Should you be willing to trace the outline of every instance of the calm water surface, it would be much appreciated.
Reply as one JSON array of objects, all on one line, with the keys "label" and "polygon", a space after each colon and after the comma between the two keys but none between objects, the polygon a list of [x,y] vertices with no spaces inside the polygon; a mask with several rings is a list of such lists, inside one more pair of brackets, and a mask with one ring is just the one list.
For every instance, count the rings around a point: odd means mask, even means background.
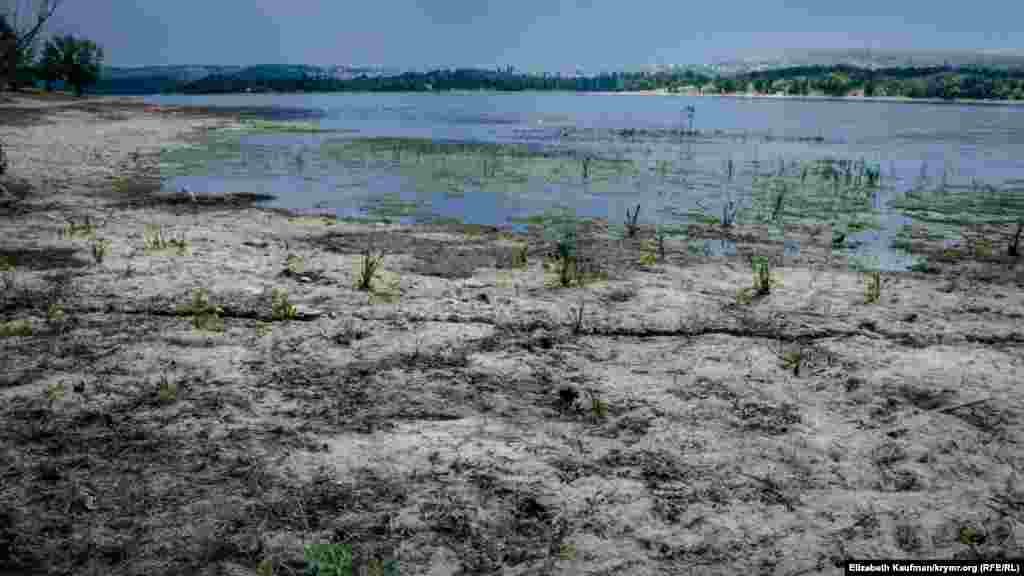
[{"label": "calm water surface", "polygon": [[[716,214],[728,196],[742,203],[756,175],[771,174],[781,166],[826,158],[862,160],[881,169],[884,184],[873,204],[881,227],[858,234],[858,250],[880,258],[882,268],[905,268],[909,259],[887,248],[895,232],[908,219],[886,207],[888,198],[922,182],[961,184],[981,182],[1002,188],[1024,185],[1024,107],[938,104],[552,93],[447,93],[439,94],[373,94],[153,96],[150,103],[302,110],[331,133],[258,133],[242,136],[237,146],[181,173],[167,173],[166,188],[213,192],[265,192],[279,196],[273,205],[300,209],[317,207],[355,215],[385,198],[415,205],[415,216],[455,217],[467,222],[500,225],[559,206],[570,208],[580,215],[605,217],[621,223],[627,206],[643,204],[642,219],[651,222],[703,205]],[[468,178],[454,189],[450,180],[432,182],[399,169],[400,155],[391,162],[354,161],[324,153],[326,143],[372,137],[422,138],[506,144],[520,143],[561,152],[561,164],[546,163],[537,170],[552,170],[557,177],[529,172],[514,186],[496,186],[486,178]],[[576,159],[588,154],[627,162],[634,170],[584,180]],[[694,106],[692,125],[698,136],[680,135],[679,128],[690,126],[684,107]],[[736,168],[732,180],[726,177],[730,160]]]}]

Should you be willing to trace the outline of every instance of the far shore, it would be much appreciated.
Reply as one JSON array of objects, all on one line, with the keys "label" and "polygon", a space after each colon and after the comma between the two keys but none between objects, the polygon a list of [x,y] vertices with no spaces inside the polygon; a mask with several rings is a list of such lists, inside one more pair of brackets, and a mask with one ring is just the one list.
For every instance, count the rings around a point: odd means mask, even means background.
[{"label": "far shore", "polygon": [[674,93],[666,90],[653,90],[649,91],[624,91],[620,92],[608,91],[582,92],[583,94],[606,95],[678,96],[727,98],[734,99],[759,99],[782,100],[811,101],[880,102],[970,105],[1024,106],[1024,100],[943,99],[877,96],[872,97],[862,96],[846,96],[840,97],[821,95],[792,95],[736,93],[723,94],[680,92]]}]

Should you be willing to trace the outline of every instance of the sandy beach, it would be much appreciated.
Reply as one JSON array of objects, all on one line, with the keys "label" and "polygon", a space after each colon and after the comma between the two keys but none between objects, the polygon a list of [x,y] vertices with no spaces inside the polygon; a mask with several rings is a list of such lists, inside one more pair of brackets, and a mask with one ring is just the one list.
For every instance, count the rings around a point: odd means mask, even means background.
[{"label": "sandy beach", "polygon": [[[992,252],[952,251],[924,236],[911,243],[934,264],[928,272],[882,273],[879,301],[866,302],[865,277],[831,254],[831,231],[810,225],[786,230],[803,248],[792,258],[760,228],[693,226],[690,237],[735,240],[740,255],[731,259],[696,255],[670,240],[663,261],[642,259],[651,229],[625,241],[610,240],[599,219],[582,227],[579,250],[593,276],[581,285],[561,287],[543,260],[552,249],[538,228],[521,235],[497,228],[460,225],[370,225],[260,208],[255,195],[168,194],[159,192],[159,151],[241,123],[238,111],[154,107],[132,98],[45,99],[12,96],[0,103],[0,138],[9,161],[0,218],[0,574],[302,574],[307,543],[350,545],[357,574],[382,574],[390,561],[404,575],[506,574],[840,574],[849,558],[996,558],[1024,556],[1024,260],[1005,255],[1010,229],[978,228],[976,236],[996,239]],[[768,254],[773,260],[771,293],[746,299],[752,254]],[[381,273],[367,292],[355,286],[367,249],[384,250]]]}]

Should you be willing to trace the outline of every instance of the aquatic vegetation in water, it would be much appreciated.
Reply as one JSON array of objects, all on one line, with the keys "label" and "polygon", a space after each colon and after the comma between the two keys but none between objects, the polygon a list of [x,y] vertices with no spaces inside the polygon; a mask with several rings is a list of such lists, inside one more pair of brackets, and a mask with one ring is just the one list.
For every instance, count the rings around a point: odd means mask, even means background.
[{"label": "aquatic vegetation in water", "polygon": [[248,132],[292,133],[319,133],[338,132],[342,130],[335,129],[323,128],[317,123],[306,121],[286,121],[246,120],[241,129]]},{"label": "aquatic vegetation in water", "polygon": [[953,225],[986,224],[1015,224],[1024,212],[1024,187],[1010,187],[1001,189],[991,185],[977,186],[949,185],[944,188],[932,191],[913,189],[900,194],[890,202],[890,206],[919,222]]}]

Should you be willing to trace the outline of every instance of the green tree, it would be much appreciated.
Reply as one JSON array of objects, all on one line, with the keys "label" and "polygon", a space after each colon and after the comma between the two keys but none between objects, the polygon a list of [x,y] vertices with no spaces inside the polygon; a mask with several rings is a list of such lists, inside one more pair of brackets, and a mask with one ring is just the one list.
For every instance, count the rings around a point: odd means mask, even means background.
[{"label": "green tree", "polygon": [[45,82],[47,91],[52,91],[54,82],[63,79],[61,64],[61,52],[52,40],[46,43],[37,66],[38,76]]},{"label": "green tree", "polygon": [[872,97],[876,95],[876,85],[873,79],[869,77],[870,78],[865,79],[863,86],[863,92],[865,97]]},{"label": "green tree", "polygon": [[50,86],[54,80],[63,80],[72,87],[76,95],[80,96],[83,92],[84,87],[95,83],[99,77],[100,66],[104,57],[102,48],[89,39],[77,38],[71,35],[65,35],[50,39],[45,46],[40,64],[41,75]]},{"label": "green tree", "polygon": [[22,83],[32,80],[33,71],[31,63],[38,36],[63,0],[7,0],[0,9],[0,88],[6,85],[16,90]]}]

